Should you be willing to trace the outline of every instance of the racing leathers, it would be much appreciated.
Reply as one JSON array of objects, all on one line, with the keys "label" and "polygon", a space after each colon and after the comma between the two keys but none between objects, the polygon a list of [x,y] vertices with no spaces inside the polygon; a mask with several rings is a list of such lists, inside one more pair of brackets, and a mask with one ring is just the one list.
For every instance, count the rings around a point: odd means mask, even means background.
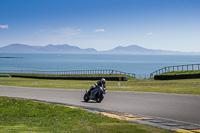
[{"label": "racing leathers", "polygon": [[104,84],[100,81],[102,80],[98,81],[98,82],[93,85],[95,86],[91,86],[89,92],[88,90],[88,94],[90,97],[92,90],[93,90],[97,87],[99,87],[101,89],[102,88],[105,94],[106,92],[106,84]]}]

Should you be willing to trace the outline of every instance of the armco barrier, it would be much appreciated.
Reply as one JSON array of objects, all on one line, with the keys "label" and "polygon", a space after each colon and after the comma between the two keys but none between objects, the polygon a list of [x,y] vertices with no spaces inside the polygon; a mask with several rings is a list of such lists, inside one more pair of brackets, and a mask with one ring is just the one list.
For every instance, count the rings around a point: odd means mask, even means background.
[{"label": "armco barrier", "polygon": [[200,74],[182,74],[180,75],[155,75],[154,78],[156,80],[166,80],[181,79],[191,79],[200,78]]},{"label": "armco barrier", "polygon": [[109,81],[127,81],[127,77],[125,76],[121,77],[119,76],[103,76],[105,77],[97,76],[91,76],[87,77],[81,76],[70,76],[72,77],[66,76],[35,76],[19,75],[12,75],[12,77],[17,77],[30,78],[45,79],[58,79],[73,80],[101,80],[99,79],[104,78]]}]

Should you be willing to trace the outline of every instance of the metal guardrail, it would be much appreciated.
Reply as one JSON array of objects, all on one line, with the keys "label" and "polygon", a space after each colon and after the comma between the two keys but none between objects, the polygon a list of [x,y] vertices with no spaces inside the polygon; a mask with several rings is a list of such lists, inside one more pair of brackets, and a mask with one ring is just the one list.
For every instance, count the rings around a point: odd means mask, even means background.
[{"label": "metal guardrail", "polygon": [[200,64],[187,64],[189,65],[184,65],[170,66],[164,67],[155,71],[156,72],[152,72],[150,75],[150,79],[151,78],[158,74],[162,74],[168,72],[179,71],[183,71],[196,70],[200,70]]},{"label": "metal guardrail", "polygon": [[110,75],[114,74],[118,74],[127,75],[133,77],[135,77],[135,74],[133,73],[129,73],[116,70],[76,70],[60,71],[46,71],[30,70],[0,70],[0,73],[14,73],[23,74],[27,73],[34,74],[44,74],[59,75],[63,75],[70,74],[74,75],[85,74],[110,74]]},{"label": "metal guardrail", "polygon": [[70,74],[74,75],[85,74],[110,74],[110,75],[114,74],[118,74],[127,75],[135,78],[142,79],[147,79],[152,78],[156,75],[158,74],[162,74],[167,72],[180,71],[198,70],[200,70],[200,64],[187,64],[189,65],[184,65],[170,66],[164,67],[155,71],[150,74],[138,74],[123,72],[122,71],[107,69],[109,70],[76,70],[58,71],[48,71],[30,70],[0,70],[0,73],[15,73],[22,74],[26,73],[37,74],[42,74],[59,75],[65,75]]}]

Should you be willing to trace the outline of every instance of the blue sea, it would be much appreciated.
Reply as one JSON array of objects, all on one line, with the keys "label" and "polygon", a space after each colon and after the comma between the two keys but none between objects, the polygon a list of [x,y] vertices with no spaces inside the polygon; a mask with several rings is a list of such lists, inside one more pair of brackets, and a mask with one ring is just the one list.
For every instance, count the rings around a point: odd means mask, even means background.
[{"label": "blue sea", "polygon": [[121,71],[126,72],[138,74],[149,74],[160,68],[168,66],[178,65],[193,64],[200,64],[200,55],[111,55],[89,54],[18,54],[0,53],[0,57],[24,57],[22,58],[0,58],[0,70],[45,70],[54,71],[77,70],[93,70],[112,69]]}]

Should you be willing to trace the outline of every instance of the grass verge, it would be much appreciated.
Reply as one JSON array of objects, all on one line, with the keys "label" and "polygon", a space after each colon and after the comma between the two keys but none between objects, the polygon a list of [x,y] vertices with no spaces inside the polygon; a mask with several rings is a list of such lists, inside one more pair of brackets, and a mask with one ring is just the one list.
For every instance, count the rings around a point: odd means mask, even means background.
[{"label": "grass verge", "polygon": [[167,72],[160,75],[176,75],[189,74],[200,74],[200,70],[189,70],[187,71],[179,71]]},{"label": "grass verge", "polygon": [[18,75],[29,76],[42,76],[46,77],[51,76],[55,77],[53,76],[58,77],[65,77],[63,76],[70,77],[94,77],[92,76],[99,77],[97,76],[102,77],[107,77],[116,76],[123,77],[123,76],[127,77],[128,80],[134,80],[135,78],[128,75],[118,74],[65,74],[59,75],[45,74],[36,74],[22,73],[24,74],[16,73],[3,73],[1,74],[12,75],[10,76],[14,75]]},{"label": "grass verge", "polygon": [[29,132],[58,133],[67,132],[74,133],[72,132],[89,133],[102,133],[100,132],[108,133],[115,132],[115,133],[119,132],[151,133],[167,133],[172,131],[170,131],[156,128],[126,121],[119,120],[106,117],[102,115],[98,114],[91,113],[80,109],[73,109],[63,106],[42,103],[38,102],[34,102],[29,100],[16,99],[4,97],[0,97],[0,132],[18,133],[19,132]]},{"label": "grass verge", "polygon": [[[185,94],[189,94],[200,95],[200,79],[192,79],[172,80],[163,80],[143,79],[133,79],[135,80],[125,81],[107,81],[107,90],[128,91],[132,91],[153,92],[170,93]],[[29,87],[48,88],[52,88],[73,89],[89,89],[90,85],[92,85],[97,81],[71,80],[60,80],[40,79],[25,78],[5,77],[0,77],[0,85],[14,86]],[[118,83],[120,83],[121,87],[118,87]],[[37,86],[35,86],[35,82],[37,82]]]}]

